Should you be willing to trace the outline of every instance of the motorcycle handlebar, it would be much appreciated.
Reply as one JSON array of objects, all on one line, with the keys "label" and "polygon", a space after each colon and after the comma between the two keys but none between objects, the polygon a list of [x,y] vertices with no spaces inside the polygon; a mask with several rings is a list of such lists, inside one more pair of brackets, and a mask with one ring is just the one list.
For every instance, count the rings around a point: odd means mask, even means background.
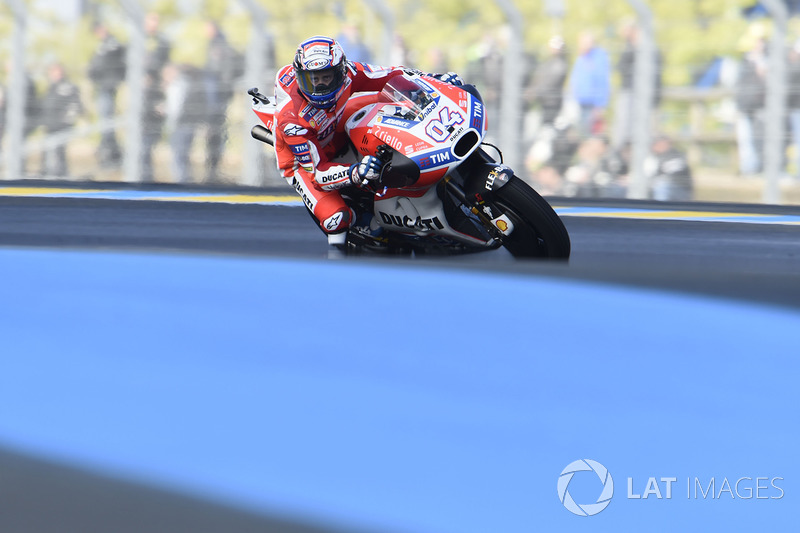
[{"label": "motorcycle handlebar", "polygon": [[375,153],[376,157],[384,163],[388,163],[391,162],[393,155],[393,150],[386,144],[378,146]]},{"label": "motorcycle handlebar", "polygon": [[258,103],[269,104],[270,102],[268,97],[260,93],[257,87],[253,87],[246,92],[254,99],[254,103]]}]

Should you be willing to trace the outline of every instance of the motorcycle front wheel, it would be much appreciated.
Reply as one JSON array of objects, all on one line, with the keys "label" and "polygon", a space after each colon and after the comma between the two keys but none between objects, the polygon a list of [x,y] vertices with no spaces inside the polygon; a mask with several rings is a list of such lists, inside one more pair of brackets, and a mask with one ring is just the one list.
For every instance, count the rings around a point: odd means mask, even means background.
[{"label": "motorcycle front wheel", "polygon": [[503,187],[495,191],[492,203],[500,211],[510,218],[515,227],[511,234],[502,238],[503,245],[514,257],[544,258],[566,260],[570,257],[571,244],[568,232],[562,221],[547,201],[525,182],[515,175]]}]

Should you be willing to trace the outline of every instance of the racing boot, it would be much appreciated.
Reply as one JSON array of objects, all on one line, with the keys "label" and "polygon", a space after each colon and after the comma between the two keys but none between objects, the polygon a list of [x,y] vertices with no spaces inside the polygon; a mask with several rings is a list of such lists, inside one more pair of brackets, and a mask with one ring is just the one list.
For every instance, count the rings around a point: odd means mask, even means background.
[{"label": "racing boot", "polygon": [[372,213],[362,213],[357,219],[355,224],[350,227],[348,234],[348,244],[357,249],[374,252],[385,253],[388,248],[388,241],[386,233],[382,227],[380,226]]}]

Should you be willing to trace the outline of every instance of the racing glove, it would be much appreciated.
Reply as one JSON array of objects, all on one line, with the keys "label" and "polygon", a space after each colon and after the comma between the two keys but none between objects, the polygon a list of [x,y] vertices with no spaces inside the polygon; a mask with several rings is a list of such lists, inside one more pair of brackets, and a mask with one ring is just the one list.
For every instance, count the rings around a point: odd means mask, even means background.
[{"label": "racing glove", "polygon": [[380,176],[384,163],[379,159],[373,156],[368,155],[363,157],[359,163],[353,164],[350,168],[350,172],[351,182],[358,187],[366,188],[372,181],[376,181]]},{"label": "racing glove", "polygon": [[452,85],[459,86],[464,85],[463,81],[457,73],[453,72],[448,72],[443,74],[435,74],[433,77],[443,82],[448,83]]}]

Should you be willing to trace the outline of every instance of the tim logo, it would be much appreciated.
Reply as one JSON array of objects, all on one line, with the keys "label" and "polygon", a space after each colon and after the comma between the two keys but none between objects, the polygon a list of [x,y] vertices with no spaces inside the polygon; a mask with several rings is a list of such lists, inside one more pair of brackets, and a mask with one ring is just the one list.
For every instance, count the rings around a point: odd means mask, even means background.
[{"label": "tim logo", "polygon": [[473,103],[471,126],[475,129],[480,129],[483,123],[483,105],[479,101],[475,100]]},{"label": "tim logo", "polygon": [[418,164],[421,169],[425,169],[437,166],[451,162],[451,156],[449,150],[445,149],[440,151],[434,152],[422,157],[418,160]]}]

